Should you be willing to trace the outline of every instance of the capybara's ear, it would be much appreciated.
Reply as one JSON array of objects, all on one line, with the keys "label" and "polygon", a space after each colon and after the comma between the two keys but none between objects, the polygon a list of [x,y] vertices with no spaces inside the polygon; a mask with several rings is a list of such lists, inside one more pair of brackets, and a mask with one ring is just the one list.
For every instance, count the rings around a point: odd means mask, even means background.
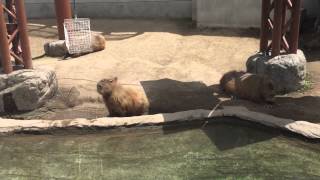
[{"label": "capybara's ear", "polygon": [[118,78],[119,77],[114,77],[114,82],[117,82]]}]

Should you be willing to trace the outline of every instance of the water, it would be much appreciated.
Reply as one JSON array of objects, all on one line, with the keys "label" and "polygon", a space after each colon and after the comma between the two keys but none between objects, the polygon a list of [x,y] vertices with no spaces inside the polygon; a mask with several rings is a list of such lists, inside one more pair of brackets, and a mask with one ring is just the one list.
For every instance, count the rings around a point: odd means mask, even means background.
[{"label": "water", "polygon": [[301,138],[284,135],[283,133],[257,126],[244,123],[221,123],[204,124],[185,125],[158,127],[138,128],[107,130],[99,133],[89,134],[80,133],[53,135],[18,135],[0,138],[0,180],[10,179],[142,179],[223,179],[227,178],[232,179],[320,179],[320,144],[315,142],[307,142]]}]

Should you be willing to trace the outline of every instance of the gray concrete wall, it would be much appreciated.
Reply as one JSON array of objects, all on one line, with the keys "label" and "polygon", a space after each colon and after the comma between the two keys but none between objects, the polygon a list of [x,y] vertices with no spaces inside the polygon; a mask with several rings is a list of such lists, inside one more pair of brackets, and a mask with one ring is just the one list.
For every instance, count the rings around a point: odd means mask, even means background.
[{"label": "gray concrete wall", "polygon": [[192,0],[192,20],[195,21],[197,20],[197,0]]},{"label": "gray concrete wall", "polygon": [[[198,26],[213,27],[238,27],[242,28],[253,27],[260,27],[261,11],[261,0],[195,0],[197,8],[193,17],[196,17]],[[303,0],[303,7],[307,9],[308,15],[312,17],[320,15],[320,0]]]},{"label": "gray concrete wall", "polygon": [[242,28],[247,27],[260,27],[261,7],[261,1],[257,0],[197,0],[197,10],[196,14],[198,26],[221,27],[238,27]]},{"label": "gray concrete wall", "polygon": [[320,16],[320,0],[304,0],[303,3],[304,8],[308,9],[307,10],[308,15],[312,17]]},{"label": "gray concrete wall", "polygon": [[[191,18],[198,23],[199,26],[220,27],[260,27],[260,20],[261,0],[77,0],[78,11],[79,17],[100,18]],[[27,9],[27,14],[29,18],[53,18],[55,15],[53,0],[25,0]],[[320,0],[304,0],[304,7],[308,9],[308,15],[315,16],[320,13]]]},{"label": "gray concrete wall", "polygon": [[[102,18],[191,18],[192,14],[192,0],[77,0],[78,11],[79,17]],[[55,17],[55,14],[53,0],[26,0],[27,13],[29,18],[51,18]]]}]

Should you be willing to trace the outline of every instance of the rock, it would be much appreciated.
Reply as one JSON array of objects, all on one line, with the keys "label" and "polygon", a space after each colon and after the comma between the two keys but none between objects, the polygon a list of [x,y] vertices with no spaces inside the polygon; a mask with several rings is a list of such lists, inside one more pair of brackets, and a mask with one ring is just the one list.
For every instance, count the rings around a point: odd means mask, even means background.
[{"label": "rock", "polygon": [[247,71],[248,72],[256,74],[263,74],[265,73],[266,65],[270,57],[266,56],[262,53],[258,53],[250,57],[249,58],[246,63]]},{"label": "rock", "polygon": [[44,45],[44,50],[46,55],[52,57],[61,57],[67,54],[68,51],[64,40],[58,40],[60,41],[49,42]]},{"label": "rock", "polygon": [[54,71],[50,70],[40,69],[35,70],[27,69],[15,71],[8,75],[4,74],[0,75],[0,112],[3,113],[30,111],[40,107],[55,94],[58,85],[56,75]]},{"label": "rock", "polygon": [[302,51],[300,49],[297,54],[292,54],[276,56],[277,57],[271,58],[261,53],[257,53],[249,58],[246,64],[248,72],[253,73],[266,75],[270,77],[274,81],[275,85],[275,89],[278,94],[283,94],[299,90],[304,84],[306,75],[306,59]]}]

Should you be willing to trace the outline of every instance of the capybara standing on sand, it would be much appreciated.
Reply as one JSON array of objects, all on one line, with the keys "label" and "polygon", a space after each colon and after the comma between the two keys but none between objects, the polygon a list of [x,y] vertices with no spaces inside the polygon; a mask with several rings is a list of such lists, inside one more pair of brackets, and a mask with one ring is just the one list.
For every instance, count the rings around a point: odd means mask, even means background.
[{"label": "capybara standing on sand", "polygon": [[259,75],[255,74],[246,73],[242,71],[230,71],[223,75],[223,76],[220,81],[220,86],[224,92],[238,97],[256,102],[265,102],[272,103],[275,95],[274,85],[272,81],[266,76]]},{"label": "capybara standing on sand", "polygon": [[109,79],[103,79],[97,83],[97,89],[98,93],[102,95],[105,103],[109,111],[110,116],[113,117],[120,117],[137,116],[142,115],[148,112],[149,106],[149,105],[148,101],[144,98],[142,94],[132,89],[123,87],[122,85],[118,84],[117,79],[117,77]]}]

